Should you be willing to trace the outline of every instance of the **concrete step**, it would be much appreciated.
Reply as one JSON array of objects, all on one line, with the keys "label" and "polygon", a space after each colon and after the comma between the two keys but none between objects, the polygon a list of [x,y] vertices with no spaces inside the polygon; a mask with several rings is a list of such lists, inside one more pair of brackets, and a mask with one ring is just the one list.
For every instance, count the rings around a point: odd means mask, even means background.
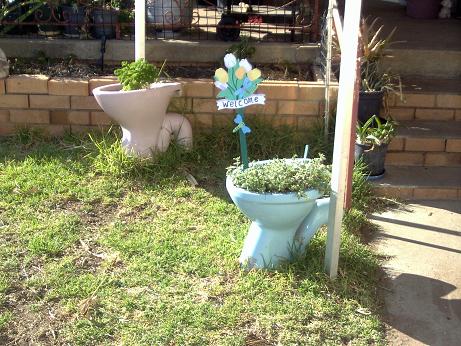
[{"label": "concrete step", "polygon": [[378,194],[389,197],[410,200],[421,200],[425,199],[438,200],[442,199],[457,200],[461,200],[461,167],[438,167],[386,166],[386,173],[383,179],[372,182],[374,189]]},{"label": "concrete step", "polygon": [[389,99],[389,111],[391,116],[398,121],[461,121],[461,84],[459,79],[410,77],[406,76],[402,76],[402,85],[404,98],[402,100],[394,96]]},{"label": "concrete step", "polygon": [[446,166],[457,167],[461,166],[461,122],[451,121],[444,122],[438,121],[401,121],[397,131],[397,135],[391,142],[389,148],[389,152],[386,158],[386,163],[390,165],[401,166],[423,166],[427,167],[438,166]]}]

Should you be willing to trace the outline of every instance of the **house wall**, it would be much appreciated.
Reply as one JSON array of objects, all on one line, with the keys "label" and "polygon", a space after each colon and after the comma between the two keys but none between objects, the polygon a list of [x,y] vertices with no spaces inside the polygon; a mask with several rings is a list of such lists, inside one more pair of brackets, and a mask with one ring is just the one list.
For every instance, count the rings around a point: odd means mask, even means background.
[{"label": "house wall", "polygon": [[[100,108],[92,94],[94,87],[115,83],[115,77],[111,76],[92,79],[70,79],[52,78],[42,75],[16,75],[0,81],[0,135],[8,135],[14,133],[18,127],[26,126],[40,128],[52,135],[60,135],[67,131],[76,132],[87,132],[102,126],[110,126],[111,120]],[[297,129],[305,129],[320,118],[323,112],[324,87],[322,82],[286,82],[270,81],[261,84],[257,92],[266,94],[266,104],[248,107],[245,114],[257,116],[275,125],[289,125]],[[195,130],[208,130],[232,123],[234,115],[231,110],[217,112],[216,99],[217,90],[211,80],[181,80],[183,85],[182,96],[173,98],[168,110],[185,115],[190,121]],[[334,98],[336,98],[337,86],[332,88]]]}]

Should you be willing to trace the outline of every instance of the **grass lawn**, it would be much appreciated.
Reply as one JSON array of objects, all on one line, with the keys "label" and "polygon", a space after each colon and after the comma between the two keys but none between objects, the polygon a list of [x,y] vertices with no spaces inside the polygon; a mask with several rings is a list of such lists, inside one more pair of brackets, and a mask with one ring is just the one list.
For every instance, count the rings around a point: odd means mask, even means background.
[{"label": "grass lawn", "polygon": [[[45,138],[24,129],[17,136],[0,140],[0,344],[159,345],[285,345],[353,344],[358,345],[383,344],[383,329],[379,317],[379,304],[376,293],[378,258],[369,248],[361,243],[356,229],[364,215],[354,208],[342,236],[339,278],[331,283],[322,270],[325,247],[325,231],[320,232],[311,242],[305,255],[275,271],[242,271],[237,261],[249,223],[228,198],[224,186],[225,168],[237,154],[237,138],[229,131],[200,136],[194,151],[186,153],[174,147],[152,162],[129,158],[114,144],[114,136],[97,137],[94,143],[86,137]],[[249,149],[254,158],[291,155],[296,151],[302,153],[302,138],[281,130],[253,127]],[[366,186],[359,186],[355,193],[357,207],[363,208],[357,196],[366,194]],[[197,179],[198,185],[194,188],[189,173]],[[318,140],[313,149],[322,150],[322,143]]]}]

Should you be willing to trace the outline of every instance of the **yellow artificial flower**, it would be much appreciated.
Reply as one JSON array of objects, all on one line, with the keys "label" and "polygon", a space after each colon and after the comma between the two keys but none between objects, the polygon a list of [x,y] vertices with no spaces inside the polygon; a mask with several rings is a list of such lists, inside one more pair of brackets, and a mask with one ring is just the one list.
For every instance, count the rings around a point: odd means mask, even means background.
[{"label": "yellow artificial flower", "polygon": [[261,71],[259,69],[255,68],[248,72],[247,75],[249,79],[249,80],[253,81],[261,77]]},{"label": "yellow artificial flower", "polygon": [[244,77],[246,72],[244,67],[239,67],[235,72],[235,76],[240,80],[242,80]]},{"label": "yellow artificial flower", "polygon": [[228,81],[228,74],[226,70],[222,68],[220,68],[215,71],[215,76],[218,81],[222,83],[227,83]]}]

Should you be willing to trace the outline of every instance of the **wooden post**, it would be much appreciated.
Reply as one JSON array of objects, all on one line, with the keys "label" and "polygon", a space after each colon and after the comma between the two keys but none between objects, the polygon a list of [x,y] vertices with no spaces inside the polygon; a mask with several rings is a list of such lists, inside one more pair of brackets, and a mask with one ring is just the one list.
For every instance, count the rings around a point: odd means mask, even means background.
[{"label": "wooden post", "polygon": [[360,60],[361,56],[361,48],[359,47],[357,54],[357,59],[356,84],[354,90],[354,97],[352,115],[351,124],[352,126],[350,135],[351,139],[350,144],[350,157],[348,169],[347,174],[346,188],[345,199],[345,209],[348,210],[352,207],[352,179],[354,166],[355,152],[356,127],[358,116],[358,111],[359,95],[361,80]]},{"label": "wooden post", "polygon": [[338,268],[341,229],[344,212],[345,202],[345,192],[349,163],[351,159],[350,152],[351,140],[356,140],[351,138],[353,104],[356,84],[357,68],[357,56],[358,40],[362,0],[347,0],[345,8],[344,27],[343,36],[349,39],[342,42],[342,49],[339,87],[333,158],[331,187],[329,217],[326,252],[325,259],[325,269],[331,279],[336,279]]},{"label": "wooden post", "polygon": [[146,5],[145,0],[135,0],[135,60],[141,59],[145,59],[145,7]]}]

